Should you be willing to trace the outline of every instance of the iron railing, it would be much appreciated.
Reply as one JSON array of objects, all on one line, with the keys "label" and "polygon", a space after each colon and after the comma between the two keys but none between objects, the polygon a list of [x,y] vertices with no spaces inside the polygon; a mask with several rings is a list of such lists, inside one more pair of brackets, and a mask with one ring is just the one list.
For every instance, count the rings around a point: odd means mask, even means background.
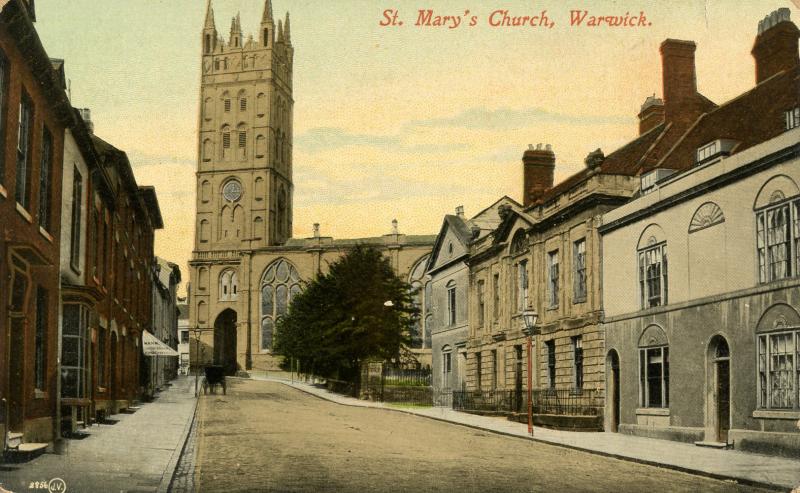
[{"label": "iron railing", "polygon": [[487,390],[482,391],[452,391],[452,409],[460,411],[473,412],[504,413],[521,412],[524,400],[519,399],[519,394],[514,390]]},{"label": "iron railing", "polygon": [[603,405],[601,395],[596,389],[535,389],[533,392],[533,402],[534,412],[538,414],[567,415],[598,416],[602,415],[602,409]]},{"label": "iron railing", "polygon": [[[532,393],[533,413],[538,414],[569,415],[598,416],[602,414],[602,401],[600,395],[596,390],[570,389],[533,389]],[[523,389],[521,391],[513,390],[452,391],[452,409],[460,411],[482,413],[522,413],[527,411],[527,390]]]}]

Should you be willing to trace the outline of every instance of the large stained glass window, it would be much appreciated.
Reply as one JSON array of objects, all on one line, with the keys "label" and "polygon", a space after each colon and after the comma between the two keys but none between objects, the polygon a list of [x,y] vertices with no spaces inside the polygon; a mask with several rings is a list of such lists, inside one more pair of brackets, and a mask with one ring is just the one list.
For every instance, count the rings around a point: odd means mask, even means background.
[{"label": "large stained glass window", "polygon": [[270,351],[272,347],[276,321],[287,313],[292,300],[301,291],[300,278],[296,268],[283,258],[272,263],[266,270],[262,278],[261,287],[261,330],[260,347],[262,351]]}]

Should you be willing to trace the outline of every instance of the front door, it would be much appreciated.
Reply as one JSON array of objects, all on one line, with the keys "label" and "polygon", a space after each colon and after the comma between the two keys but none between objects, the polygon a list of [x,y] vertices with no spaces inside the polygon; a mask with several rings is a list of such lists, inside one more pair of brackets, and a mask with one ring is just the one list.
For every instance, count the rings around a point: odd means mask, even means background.
[{"label": "front door", "polygon": [[9,392],[8,399],[8,426],[10,431],[22,431],[24,422],[25,386],[25,356],[26,352],[25,337],[28,326],[25,313],[28,288],[28,275],[20,270],[13,269],[13,274],[9,310],[8,360],[9,364],[8,385]]},{"label": "front door", "polygon": [[730,373],[729,368],[730,362],[728,358],[723,360],[718,360],[716,364],[717,384],[717,393],[718,427],[717,433],[719,442],[727,443],[728,435],[728,431],[730,428]]},{"label": "front door", "polygon": [[612,398],[613,413],[612,428],[612,432],[617,432],[619,427],[621,406],[620,389],[620,377],[619,360],[615,351],[612,363],[612,383],[613,387]]},{"label": "front door", "polygon": [[224,366],[226,375],[234,375],[238,369],[237,360],[237,315],[235,311],[228,309],[220,314],[217,318],[214,325],[214,364]]},{"label": "front door", "polygon": [[710,405],[714,408],[708,410],[708,414],[711,420],[707,425],[707,431],[713,434],[711,439],[727,444],[729,430],[731,426],[730,373],[730,353],[728,344],[723,336],[715,336],[709,345],[711,366],[710,370],[712,379],[708,385]]}]

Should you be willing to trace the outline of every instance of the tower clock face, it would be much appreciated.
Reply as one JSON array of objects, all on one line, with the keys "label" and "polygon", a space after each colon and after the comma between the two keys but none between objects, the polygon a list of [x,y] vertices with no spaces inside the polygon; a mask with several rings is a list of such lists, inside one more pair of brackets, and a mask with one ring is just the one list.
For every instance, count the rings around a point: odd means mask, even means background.
[{"label": "tower clock face", "polygon": [[242,188],[240,183],[235,180],[231,180],[226,183],[223,188],[223,197],[230,202],[234,202],[240,199],[242,192]]}]

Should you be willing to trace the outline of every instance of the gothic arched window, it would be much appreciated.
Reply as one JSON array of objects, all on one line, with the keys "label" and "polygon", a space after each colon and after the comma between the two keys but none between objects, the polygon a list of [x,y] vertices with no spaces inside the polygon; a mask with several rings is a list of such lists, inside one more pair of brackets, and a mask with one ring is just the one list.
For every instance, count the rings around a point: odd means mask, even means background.
[{"label": "gothic arched window", "polygon": [[419,309],[419,317],[415,323],[411,337],[411,348],[429,348],[431,344],[431,330],[429,312],[430,314],[430,277],[426,275],[426,269],[429,256],[426,255],[419,259],[411,270],[408,281],[412,288],[414,305]]},{"label": "gothic arched window", "polygon": [[261,284],[261,310],[260,314],[261,324],[261,338],[260,347],[262,351],[271,351],[275,325],[276,320],[286,314],[294,296],[300,293],[301,289],[299,274],[294,266],[284,259],[279,259],[271,264],[263,274]]}]

